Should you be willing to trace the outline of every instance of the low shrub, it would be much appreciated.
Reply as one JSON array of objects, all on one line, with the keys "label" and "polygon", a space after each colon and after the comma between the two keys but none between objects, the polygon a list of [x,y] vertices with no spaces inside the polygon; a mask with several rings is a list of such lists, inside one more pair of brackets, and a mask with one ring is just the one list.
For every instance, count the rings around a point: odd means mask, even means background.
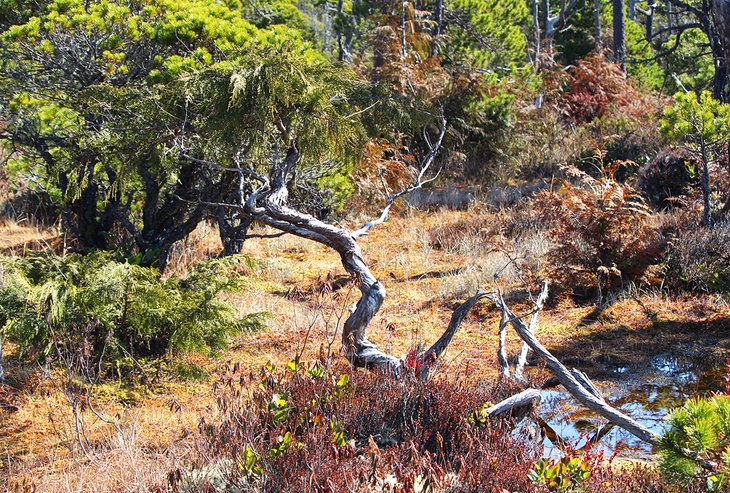
[{"label": "low shrub", "polygon": [[[544,493],[552,490],[531,472],[540,466],[535,464],[542,452],[542,443],[524,427],[522,433],[515,433],[513,421],[487,419],[481,410],[515,391],[500,384],[484,382],[472,387],[442,377],[426,382],[406,377],[399,381],[380,374],[318,362],[308,366],[290,362],[285,370],[275,370],[270,364],[258,375],[241,375],[235,370],[215,385],[218,416],[201,419],[201,440],[192,470],[173,470],[169,476],[173,492],[223,491],[238,492],[411,492],[418,491],[466,493],[515,491]],[[571,485],[588,491],[622,493],[697,492],[702,490],[675,488],[665,482],[655,468],[640,466],[613,468],[598,456],[591,457]]]},{"label": "low shrub", "polygon": [[0,278],[0,325],[10,340],[17,344],[20,355],[42,360],[80,350],[95,364],[104,357],[108,362],[138,357],[159,356],[169,352],[204,351],[223,347],[231,334],[263,327],[263,313],[237,317],[233,306],[219,299],[218,295],[239,285],[236,275],[230,267],[235,260],[218,260],[200,264],[184,279],[172,277],[161,281],[156,270],[113,260],[109,254],[96,253],[87,256],[73,255],[62,257],[46,254],[22,258],[3,259]]},{"label": "low shrub", "polygon": [[630,80],[622,72],[618,65],[609,62],[602,53],[593,53],[581,60],[574,66],[570,68],[568,78],[569,90],[556,100],[556,105],[560,112],[576,123],[586,123],[607,115],[612,106],[627,107],[630,111],[641,100],[641,96]]},{"label": "low shrub", "polygon": [[667,279],[672,285],[705,292],[713,292],[730,294],[730,220],[717,223],[713,228],[690,225],[684,228],[680,228],[670,243],[667,256]]},{"label": "low shrub", "polygon": [[674,410],[667,419],[669,426],[663,435],[659,446],[660,468],[669,479],[687,484],[700,478],[704,480],[708,491],[730,491],[730,395],[717,395],[712,397],[691,399],[682,407]]},{"label": "low shrub", "polygon": [[[307,367],[291,362],[286,372],[267,367],[259,378],[232,376],[219,383],[217,401],[222,420],[216,423],[203,419],[201,426],[203,439],[198,470],[218,463],[218,477],[224,477],[229,491],[442,491],[499,491],[502,487],[514,491],[528,491],[531,484],[526,472],[537,457],[542,446],[518,441],[510,435],[510,428],[503,423],[468,419],[485,404],[506,397],[508,389],[495,384],[484,384],[470,389],[461,384],[442,379],[425,382],[409,379],[396,380],[379,374],[345,368],[328,369],[320,363]],[[180,484],[185,484],[187,475],[180,475]]]},{"label": "low shrub", "polygon": [[530,479],[537,485],[543,485],[551,492],[562,492],[585,491],[586,484],[591,474],[592,466],[590,462],[579,457],[574,457],[567,455],[559,459],[553,460],[541,459],[535,464],[535,468],[530,473]]},{"label": "low shrub", "polygon": [[689,152],[679,148],[669,148],[662,151],[649,162],[640,168],[638,175],[638,187],[645,195],[650,203],[661,209],[673,205],[672,200],[688,193],[690,186],[697,185],[697,175],[690,170],[696,169],[696,160]]}]

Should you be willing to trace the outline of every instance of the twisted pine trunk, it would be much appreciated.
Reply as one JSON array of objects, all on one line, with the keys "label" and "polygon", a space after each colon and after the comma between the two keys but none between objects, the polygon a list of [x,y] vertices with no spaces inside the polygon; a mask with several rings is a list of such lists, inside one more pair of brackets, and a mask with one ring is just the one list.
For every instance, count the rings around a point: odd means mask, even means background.
[{"label": "twisted pine trunk", "polygon": [[[358,233],[329,224],[282,204],[286,197],[279,194],[273,195],[278,198],[274,201],[268,200],[265,206],[254,210],[253,215],[256,220],[271,227],[326,245],[338,253],[345,270],[358,280],[360,290],[362,295],[355,308],[345,322],[343,328],[342,340],[345,356],[355,366],[382,371],[398,377],[407,369],[408,358],[397,358],[382,351],[367,338],[367,330],[371,322],[381,308],[386,296],[385,288],[369,269],[357,240]],[[480,291],[456,309],[447,328],[439,339],[428,349],[411,362],[421,378],[425,378],[430,367],[448,346],[467,314],[478,301],[488,296],[486,292]]]}]

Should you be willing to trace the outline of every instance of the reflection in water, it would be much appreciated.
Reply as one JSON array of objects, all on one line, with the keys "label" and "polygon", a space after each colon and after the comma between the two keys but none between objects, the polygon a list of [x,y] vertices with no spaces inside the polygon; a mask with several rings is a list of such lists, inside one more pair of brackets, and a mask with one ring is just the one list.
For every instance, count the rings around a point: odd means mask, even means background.
[{"label": "reflection in water", "polygon": [[[687,398],[724,390],[724,361],[692,358],[680,355],[662,354],[653,357],[650,364],[642,367],[624,366],[607,367],[606,371],[613,375],[613,379],[597,382],[602,389],[608,402],[635,419],[654,432],[661,433],[666,425],[664,418],[671,409],[683,405]],[[576,448],[583,446],[590,435],[606,423],[605,419],[584,408],[568,393],[562,388],[542,391],[543,404],[541,417],[566,441]],[[652,453],[652,447],[622,429],[615,427],[592,449],[596,452],[603,450],[607,456],[617,451],[623,458],[648,459]],[[559,457],[562,452],[546,437],[545,442],[545,455]]]}]

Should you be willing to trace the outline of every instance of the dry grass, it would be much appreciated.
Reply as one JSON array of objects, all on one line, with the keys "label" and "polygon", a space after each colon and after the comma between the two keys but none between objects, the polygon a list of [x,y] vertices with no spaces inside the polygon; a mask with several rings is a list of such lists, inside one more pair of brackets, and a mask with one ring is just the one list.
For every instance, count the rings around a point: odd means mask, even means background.
[{"label": "dry grass", "polygon": [[51,248],[56,250],[61,242],[59,232],[54,229],[49,229],[23,221],[19,222],[11,219],[0,218],[0,254],[7,255],[23,255],[30,251],[36,251]]},{"label": "dry grass", "polygon": [[[95,390],[104,414],[119,424],[122,434],[86,410],[82,415],[95,451],[92,460],[84,456],[76,443],[69,407],[59,389],[61,376],[11,362],[7,372],[23,385],[20,390],[9,389],[0,399],[16,408],[0,407],[0,483],[31,481],[39,491],[148,491],[166,482],[165,473],[185,462],[200,417],[209,415],[213,400],[211,383],[237,362],[244,372],[255,372],[269,361],[281,365],[300,354],[307,361],[328,350],[338,354],[340,345],[335,331],[359,293],[345,277],[337,255],[323,246],[293,236],[269,240],[250,240],[244,252],[257,260],[244,290],[229,297],[242,312],[265,311],[271,314],[268,331],[238,338],[230,349],[218,355],[185,357],[211,375],[208,380],[190,381],[167,375],[153,390],[131,389],[112,382]],[[501,220],[500,216],[476,209],[466,211],[406,212],[373,231],[361,244],[375,275],[383,281],[389,294],[368,335],[373,342],[400,356],[420,342],[433,342],[443,331],[456,304],[479,286],[490,288],[496,272],[505,288],[523,286],[523,273],[528,281],[538,276],[549,244],[543,232],[531,229],[510,244],[497,228],[485,235],[481,227],[451,245],[434,245],[432,232],[450,226]],[[719,300],[669,297],[658,291],[617,298],[604,309],[564,301],[542,314],[538,337],[563,356],[577,350],[593,358],[600,351],[647,351],[660,340],[672,345],[710,332],[720,352],[730,347],[729,308]],[[490,305],[480,305],[464,323],[445,356],[441,372],[475,380],[495,378],[498,314]],[[180,274],[192,263],[218,252],[215,230],[206,225],[176,249],[172,269]],[[19,238],[24,241],[50,237],[56,233],[10,225],[0,232],[0,238]],[[510,338],[510,351],[518,349],[517,337]],[[521,271],[509,259],[520,259]],[[610,343],[618,336],[627,344]]]}]

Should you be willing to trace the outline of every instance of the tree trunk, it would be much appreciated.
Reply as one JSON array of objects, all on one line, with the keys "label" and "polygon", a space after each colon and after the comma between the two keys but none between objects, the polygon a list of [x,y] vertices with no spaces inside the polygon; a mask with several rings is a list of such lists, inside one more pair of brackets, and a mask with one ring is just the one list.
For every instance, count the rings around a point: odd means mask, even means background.
[{"label": "tree trunk", "polygon": [[330,18],[329,5],[327,0],[323,4],[324,11],[323,16],[323,52],[328,53],[329,51],[331,22]]},{"label": "tree trunk", "polygon": [[728,62],[719,62],[716,67],[713,82],[713,96],[717,99],[724,103],[730,104],[730,74],[728,68],[730,65]]},{"label": "tree trunk", "polygon": [[263,224],[328,246],[339,254],[344,269],[358,280],[362,295],[354,310],[344,323],[342,337],[342,341],[346,358],[355,366],[377,370],[399,377],[409,368],[423,378],[427,375],[428,369],[446,348],[470,309],[481,299],[487,297],[486,293],[480,291],[455,310],[448,328],[434,345],[416,358],[397,358],[383,352],[368,340],[366,333],[369,325],[379,310],[386,296],[386,290],[369,269],[356,239],[356,234],[344,228],[337,227],[290,208],[283,204],[268,200],[263,208],[256,208],[252,211],[254,219]]},{"label": "tree trunk", "polygon": [[647,41],[651,44],[654,36],[653,31],[653,24],[654,8],[650,6],[647,9],[647,13],[645,21],[645,36]]},{"label": "tree trunk", "polygon": [[535,47],[535,52],[534,59],[536,64],[539,64],[539,60],[541,51],[541,38],[540,17],[539,0],[533,0],[532,4],[533,26],[535,39],[534,43]]},{"label": "tree trunk", "polygon": [[511,414],[516,410],[528,408],[532,408],[539,405],[541,401],[541,395],[539,390],[535,389],[527,389],[504,400],[494,405],[487,409],[487,414],[491,417],[499,417],[507,414]]},{"label": "tree trunk", "polygon": [[600,16],[601,12],[601,0],[594,0],[594,34],[595,38],[596,46],[599,51],[602,49],[602,37],[601,20]]},{"label": "tree trunk", "polygon": [[99,200],[99,187],[95,173],[96,161],[89,157],[84,164],[78,167],[78,176],[74,177],[79,183],[86,183],[77,197],[72,198],[67,195],[71,193],[67,188],[64,198],[66,203],[63,215],[65,222],[64,226],[78,242],[79,248],[84,251],[100,249],[104,250],[108,248],[107,234],[111,226],[107,223],[107,229],[104,228],[100,219],[98,206]]},{"label": "tree trunk", "polygon": [[492,297],[497,306],[507,317],[510,323],[524,342],[544,360],[549,368],[555,375],[562,385],[583,405],[631,433],[645,442],[655,445],[659,442],[659,436],[636,421],[608,404],[602,397],[600,393],[584,374],[576,370],[570,371],[541,344],[523,320],[512,312],[501,297]]},{"label": "tree trunk", "polygon": [[625,54],[626,50],[625,45],[625,23],[624,4],[623,0],[612,0],[613,14],[613,34],[614,62],[618,64],[623,72],[626,73],[625,58]]},{"label": "tree trunk", "polygon": [[713,221],[711,207],[711,189],[709,167],[709,158],[707,146],[704,141],[701,144],[702,174],[701,182],[703,197],[703,224],[709,228],[713,228]]},{"label": "tree trunk", "polygon": [[354,366],[375,369],[398,377],[409,369],[421,378],[425,378],[431,365],[448,346],[463,320],[474,305],[488,294],[480,290],[455,310],[448,327],[442,335],[428,350],[421,354],[411,353],[400,359],[383,352],[368,340],[366,333],[369,325],[378,312],[386,296],[385,288],[370,271],[357,240],[368,233],[371,228],[387,220],[390,208],[396,199],[435,179],[423,179],[440,148],[446,129],[446,120],[442,118],[440,132],[421,166],[415,184],[391,196],[379,217],[355,231],[327,223],[312,216],[289,207],[287,188],[290,176],[294,173],[300,156],[295,143],[291,143],[284,160],[278,163],[267,178],[251,168],[240,170],[259,182],[260,186],[247,197],[243,207],[233,204],[216,204],[242,209],[255,221],[278,230],[320,243],[337,252],[345,270],[357,279],[362,296],[343,326],[342,340],[345,356]]},{"label": "tree trunk", "polygon": [[667,23],[667,27],[670,31],[673,27],[673,19],[672,4],[671,0],[666,0],[665,4],[666,6]]},{"label": "tree trunk", "polygon": [[545,47],[548,47],[552,45],[551,40],[553,36],[553,31],[551,27],[550,4],[550,0],[541,0],[540,22],[542,26],[543,38]]},{"label": "tree trunk", "polygon": [[508,324],[508,320],[505,313],[503,313],[499,325],[499,334],[498,359],[501,369],[501,376],[504,378],[510,378],[510,371],[506,348],[506,339]]},{"label": "tree trunk", "polygon": [[713,82],[713,96],[717,99],[725,103],[730,103],[730,0],[712,0],[710,16],[714,19],[710,24],[709,32],[707,32],[710,41],[710,45],[715,61],[715,72]]},{"label": "tree trunk", "polygon": [[[337,12],[338,14],[338,23],[337,27],[338,31],[338,57],[339,61],[348,63],[352,61],[352,42],[355,29],[355,20],[353,14],[346,14],[344,10],[344,0],[338,0]],[[353,4],[353,10],[355,7]]]},{"label": "tree trunk", "polygon": [[[239,254],[242,250],[247,234],[249,228],[252,222],[251,217],[246,217],[242,219],[238,219],[234,217],[228,217],[226,208],[219,206],[216,219],[219,230],[219,236],[223,245],[222,256],[229,256]],[[235,220],[240,223],[234,224]]]},{"label": "tree trunk", "polygon": [[434,15],[435,27],[434,25],[433,34],[434,36],[438,36],[442,34],[443,25],[444,7],[444,0],[437,0],[436,3]]},{"label": "tree trunk", "polygon": [[[725,166],[726,170],[730,175],[730,137],[725,144]],[[726,198],[725,204],[723,208],[723,213],[726,214],[730,213],[730,192]],[[719,158],[722,159],[722,156]]]},{"label": "tree trunk", "polygon": [[[535,308],[529,323],[528,330],[532,333],[534,333],[537,327],[539,312],[543,307],[548,295],[548,285],[546,281],[535,303]],[[530,350],[529,345],[525,342],[523,342],[515,369],[515,379],[519,382],[524,384],[525,380],[523,376],[524,369],[526,365],[528,355]]]}]

